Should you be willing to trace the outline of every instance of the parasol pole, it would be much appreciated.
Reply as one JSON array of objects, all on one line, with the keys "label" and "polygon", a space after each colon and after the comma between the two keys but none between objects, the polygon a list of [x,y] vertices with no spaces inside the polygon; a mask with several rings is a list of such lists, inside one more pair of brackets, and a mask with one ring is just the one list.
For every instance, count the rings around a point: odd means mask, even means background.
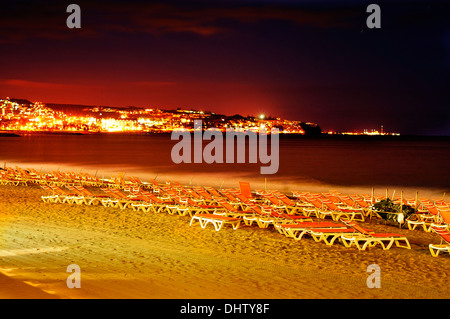
[{"label": "parasol pole", "polygon": [[[400,214],[404,215],[403,214],[402,210],[403,204],[403,191],[401,191],[400,206]],[[399,228],[401,228],[402,223],[399,222]]]},{"label": "parasol pole", "polygon": [[418,191],[416,191],[415,202],[415,209],[417,212],[418,202]]},{"label": "parasol pole", "polygon": [[371,203],[370,214],[369,223],[373,222],[372,221],[372,213],[374,201],[374,187],[372,187],[371,196]]}]

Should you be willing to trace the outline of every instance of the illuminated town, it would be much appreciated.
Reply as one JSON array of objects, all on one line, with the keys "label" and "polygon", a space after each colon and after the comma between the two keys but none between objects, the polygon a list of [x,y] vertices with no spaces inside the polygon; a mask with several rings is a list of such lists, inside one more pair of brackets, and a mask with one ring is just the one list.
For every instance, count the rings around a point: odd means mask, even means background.
[{"label": "illuminated town", "polygon": [[164,110],[157,108],[146,108],[128,107],[124,108],[92,106],[77,106],[54,104],[46,104],[39,102],[32,102],[22,99],[13,99],[8,97],[0,100],[0,131],[27,132],[57,132],[90,133],[124,132],[133,133],[158,133],[171,132],[176,129],[193,130],[195,120],[202,120],[203,128],[216,128],[224,131],[228,129],[241,130],[257,130],[264,129],[269,132],[272,128],[278,128],[281,134],[317,135],[322,133],[333,134],[362,135],[399,135],[375,130],[365,130],[361,132],[348,132],[340,133],[331,131],[322,132],[320,126],[314,123],[288,120],[264,115],[252,116],[243,116],[239,115],[227,116],[204,111],[180,109],[174,110]]}]

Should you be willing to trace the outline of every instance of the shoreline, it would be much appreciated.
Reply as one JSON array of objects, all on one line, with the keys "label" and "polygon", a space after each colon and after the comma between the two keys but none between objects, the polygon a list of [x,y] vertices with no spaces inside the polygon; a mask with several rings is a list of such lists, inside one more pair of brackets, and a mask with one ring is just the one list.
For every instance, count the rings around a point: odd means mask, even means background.
[{"label": "shoreline", "polygon": [[[114,298],[211,299],[219,298],[232,299],[312,299],[360,299],[381,298],[406,299],[415,298],[434,299],[449,298],[448,276],[450,265],[448,253],[433,259],[428,250],[428,244],[440,242],[435,234],[409,230],[387,225],[373,223],[367,226],[379,232],[395,232],[406,234],[413,248],[409,250],[394,247],[387,251],[378,248],[362,251],[337,244],[330,247],[307,238],[297,241],[282,236],[273,229],[260,229],[253,226],[241,227],[235,231],[229,228],[217,232],[212,228],[189,227],[189,217],[171,216],[165,213],[147,213],[95,206],[44,203],[40,198],[45,192],[36,186],[0,186],[0,210],[3,216],[0,222],[2,237],[0,249],[0,269],[9,269],[15,279],[30,282],[38,288],[61,298]],[[73,263],[79,264],[82,272],[81,289],[68,289],[65,282],[67,278],[66,266]],[[365,268],[374,263],[380,265],[382,273],[382,289],[369,289],[366,284],[368,274]],[[20,289],[17,285],[16,293],[20,295]]]},{"label": "shoreline", "polygon": [[214,174],[203,172],[175,172],[171,169],[164,171],[159,171],[150,172],[142,167],[122,166],[118,165],[114,166],[98,166],[74,164],[46,163],[40,163],[12,161],[6,161],[0,164],[0,171],[6,167],[19,167],[29,169],[33,169],[43,174],[57,171],[86,173],[101,179],[106,179],[120,176],[127,178],[130,176],[137,176],[143,181],[147,183],[153,179],[160,183],[164,183],[167,181],[175,181],[179,182],[183,185],[194,186],[209,186],[217,188],[233,188],[237,186],[240,181],[245,181],[250,183],[253,189],[275,189],[290,195],[292,191],[307,192],[328,192],[332,190],[337,190],[342,193],[353,194],[361,194],[370,195],[373,187],[375,196],[384,196],[387,190],[390,197],[394,195],[397,196],[403,191],[405,197],[414,197],[417,191],[420,198],[441,199],[444,195],[446,199],[450,194],[450,190],[442,187],[427,187],[403,185],[379,185],[357,184],[353,185],[333,184],[315,180],[304,179],[300,180],[291,179],[284,177],[255,177],[244,172],[240,173],[236,171],[232,176],[225,172],[218,172]]}]

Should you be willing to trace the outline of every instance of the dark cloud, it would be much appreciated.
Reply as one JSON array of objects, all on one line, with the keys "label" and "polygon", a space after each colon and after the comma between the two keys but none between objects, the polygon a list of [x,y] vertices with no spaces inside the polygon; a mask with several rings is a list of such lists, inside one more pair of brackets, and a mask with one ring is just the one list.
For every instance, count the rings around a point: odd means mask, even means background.
[{"label": "dark cloud", "polygon": [[186,5],[186,2],[172,3],[168,2],[154,3],[146,3],[138,1],[129,1],[125,3],[115,1],[103,2],[78,2],[82,11],[82,29],[75,32],[68,32],[65,22],[68,15],[65,4],[54,1],[50,2],[17,2],[11,3],[3,8],[0,23],[1,30],[0,41],[4,42],[25,40],[36,37],[54,39],[62,39],[75,36],[95,36],[100,37],[111,31],[130,33],[148,33],[154,35],[183,32],[207,36],[232,30],[232,24],[223,22],[252,23],[277,20],[302,25],[306,25],[321,28],[334,28],[348,26],[350,21],[354,20],[358,13],[353,10],[344,9],[340,11],[318,10],[290,4],[281,5],[277,2],[252,4],[235,2],[222,3],[206,2]]}]

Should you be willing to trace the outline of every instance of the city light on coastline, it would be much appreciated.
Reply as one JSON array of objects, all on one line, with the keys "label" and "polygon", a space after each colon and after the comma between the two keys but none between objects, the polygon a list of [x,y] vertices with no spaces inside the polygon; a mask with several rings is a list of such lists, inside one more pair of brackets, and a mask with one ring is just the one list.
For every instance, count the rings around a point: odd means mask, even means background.
[{"label": "city light on coastline", "polygon": [[361,132],[346,132],[324,131],[315,123],[289,120],[260,114],[256,117],[249,116],[245,117],[238,115],[230,116],[220,115],[210,112],[189,109],[163,110],[156,108],[139,108],[135,107],[123,108],[88,106],[78,109],[72,113],[65,111],[54,109],[41,102],[33,102],[8,98],[0,100],[0,130],[7,131],[40,132],[69,132],[92,133],[118,133],[122,132],[135,133],[144,133],[153,132],[158,133],[171,132],[175,130],[181,130],[192,131],[194,120],[202,120],[205,128],[216,128],[222,131],[229,129],[240,131],[252,130],[256,132],[267,131],[276,128],[282,134],[315,135],[324,133],[330,135],[336,134],[349,135],[400,135],[396,133],[386,133],[381,126],[381,132],[377,130],[365,130]]}]

